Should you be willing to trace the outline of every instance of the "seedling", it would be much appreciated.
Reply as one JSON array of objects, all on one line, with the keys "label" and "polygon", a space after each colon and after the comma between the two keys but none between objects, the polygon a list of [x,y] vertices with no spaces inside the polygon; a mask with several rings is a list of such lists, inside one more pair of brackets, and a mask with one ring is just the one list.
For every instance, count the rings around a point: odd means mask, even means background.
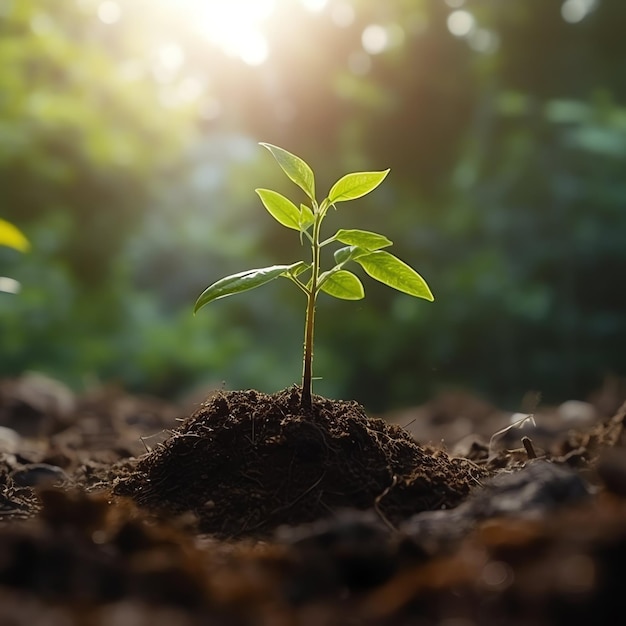
[{"label": "seedling", "polygon": [[[335,183],[320,204],[316,200],[314,174],[309,165],[300,158],[281,148],[267,143],[261,143],[273,156],[287,177],[303,190],[309,201],[298,206],[281,194],[268,189],[255,189],[264,207],[280,224],[299,233],[301,243],[307,242],[311,251],[311,261],[297,261],[293,263],[248,270],[222,278],[205,289],[195,303],[194,314],[209,302],[258,287],[280,277],[288,278],[304,293],[306,300],[301,406],[305,410],[311,409],[313,372],[312,368],[315,315],[317,298],[320,292],[344,300],[359,300],[364,298],[364,289],[359,277],[344,268],[349,262],[357,262],[369,276],[388,286],[412,296],[432,301],[434,298],[425,280],[411,267],[384,249],[392,245],[392,241],[378,233],[355,229],[340,229],[329,238],[321,240],[321,225],[331,207],[336,209],[338,204],[365,196],[381,184],[390,170],[351,173],[344,176]],[[345,244],[334,251],[334,265],[324,272],[321,267],[321,250],[334,242]]]}]

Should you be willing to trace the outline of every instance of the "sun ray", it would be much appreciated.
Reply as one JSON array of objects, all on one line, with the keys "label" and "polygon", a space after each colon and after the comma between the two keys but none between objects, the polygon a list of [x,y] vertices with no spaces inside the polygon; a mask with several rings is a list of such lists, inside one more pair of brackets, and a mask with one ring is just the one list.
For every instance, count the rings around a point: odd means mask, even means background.
[{"label": "sun ray", "polygon": [[237,57],[249,65],[261,65],[269,55],[269,47],[263,29],[263,25],[272,15],[276,8],[276,0],[186,0],[183,6],[193,20],[199,32],[228,55]]}]

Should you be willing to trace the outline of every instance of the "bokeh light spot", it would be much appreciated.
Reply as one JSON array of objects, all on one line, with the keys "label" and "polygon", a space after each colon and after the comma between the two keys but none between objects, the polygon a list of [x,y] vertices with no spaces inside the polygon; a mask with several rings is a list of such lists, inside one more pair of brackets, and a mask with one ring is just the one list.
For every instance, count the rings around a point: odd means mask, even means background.
[{"label": "bokeh light spot", "polygon": [[182,65],[185,58],[183,50],[178,44],[172,43],[162,45],[158,52],[159,60],[166,69],[173,71],[177,71]]},{"label": "bokeh light spot", "polygon": [[387,33],[389,41],[389,47],[396,47],[401,45],[405,42],[406,34],[404,28],[399,24],[395,23],[390,25],[387,29]]},{"label": "bokeh light spot", "polygon": [[372,55],[379,54],[385,51],[389,44],[389,36],[387,30],[382,26],[377,24],[373,24],[366,27],[363,31],[361,39],[364,50]]},{"label": "bokeh light spot", "polygon": [[487,587],[501,589],[508,587],[514,581],[514,575],[512,570],[508,564],[500,561],[489,561],[483,568],[481,575],[481,580]]},{"label": "bokeh light spot", "polygon": [[478,52],[488,54],[496,52],[499,46],[500,41],[497,34],[484,28],[479,28],[470,33],[469,42],[470,47]]},{"label": "bokeh light spot", "polygon": [[565,0],[561,8],[561,14],[564,20],[569,23],[577,23],[583,20],[597,5],[597,0]]},{"label": "bokeh light spot", "polygon": [[467,11],[463,10],[458,10],[453,12],[448,16],[447,25],[449,32],[455,36],[460,37],[464,37],[471,33],[475,25],[475,19],[473,15]]},{"label": "bokeh light spot", "polygon": [[54,24],[51,17],[45,13],[36,13],[33,17],[30,22],[30,26],[33,33],[37,35],[44,35],[52,31],[54,27]]},{"label": "bokeh light spot", "polygon": [[113,24],[119,21],[122,13],[120,5],[116,2],[112,0],[106,0],[99,4],[97,11],[98,18],[105,24]]},{"label": "bokeh light spot", "polygon": [[176,90],[177,97],[180,104],[185,104],[197,101],[203,93],[204,89],[202,82],[196,78],[192,77],[186,77],[181,81]]},{"label": "bokeh light spot", "polygon": [[257,66],[263,64],[267,59],[269,55],[269,47],[266,38],[261,33],[254,31],[249,34],[248,39],[245,44],[240,47],[239,54],[240,58],[247,64],[253,66]]},{"label": "bokeh light spot", "polygon": [[371,59],[369,55],[362,51],[351,53],[348,62],[348,66],[352,74],[361,76],[367,74],[371,68]]},{"label": "bokeh light spot", "polygon": [[346,28],[352,25],[355,19],[355,11],[353,6],[347,2],[340,2],[332,6],[331,15],[331,19],[339,28]]}]

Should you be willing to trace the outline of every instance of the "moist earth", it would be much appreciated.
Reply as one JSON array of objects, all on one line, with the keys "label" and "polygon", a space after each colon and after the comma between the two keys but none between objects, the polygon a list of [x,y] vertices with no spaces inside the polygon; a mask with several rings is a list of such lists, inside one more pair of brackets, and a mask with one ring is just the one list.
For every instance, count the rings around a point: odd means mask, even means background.
[{"label": "moist earth", "polygon": [[295,387],[273,395],[250,391],[217,393],[161,445],[139,461],[133,475],[116,484],[114,493],[129,496],[148,509],[170,513],[192,512],[197,519],[200,531],[224,538],[266,534],[283,524],[295,525],[324,518],[343,508],[375,509],[384,521],[394,525],[420,511],[454,507],[459,504],[486,473],[473,463],[420,447],[402,428],[379,419],[368,418],[360,404],[314,397],[311,410],[304,412],[300,406],[300,390]]},{"label": "moist earth", "polygon": [[472,434],[457,443],[446,437],[446,425],[460,422],[432,413],[433,432],[455,451],[414,438],[406,428],[367,416],[360,404],[315,397],[311,411],[301,411],[296,386],[272,395],[251,391],[216,391],[190,413],[167,403],[106,387],[77,398],[55,381],[36,377],[0,381],[0,623],[12,626],[182,624],[266,625],[413,624],[560,624],[619,623],[623,621],[624,563],[626,556],[626,403],[589,422],[547,427],[548,417],[522,433],[512,427],[496,438],[483,435],[496,430],[476,418]]}]

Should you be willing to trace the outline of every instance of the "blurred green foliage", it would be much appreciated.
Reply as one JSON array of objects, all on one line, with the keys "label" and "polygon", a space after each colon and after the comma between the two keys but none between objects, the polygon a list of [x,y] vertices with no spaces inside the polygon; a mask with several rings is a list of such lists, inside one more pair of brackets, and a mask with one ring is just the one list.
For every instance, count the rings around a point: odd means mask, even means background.
[{"label": "blurred green foliage", "polygon": [[199,17],[183,10],[193,0],[0,0],[0,215],[18,226],[33,244],[29,256],[0,248],[0,268],[23,285],[18,297],[0,293],[0,374],[9,375],[36,368],[81,386],[95,379],[118,380],[133,388],[174,396],[201,383],[274,390],[299,380],[303,305],[290,288],[279,284],[235,303],[226,301],[193,319],[193,297],[211,280],[247,267],[269,265],[302,253],[259,209],[254,187],[288,188],[261,156],[257,141],[268,141],[301,155],[318,171],[321,188],[332,184],[334,172],[391,168],[388,185],[359,206],[358,226],[388,233],[399,256],[417,268],[433,287],[437,303],[426,307],[408,297],[368,284],[366,304],[324,301],[316,341],[317,392],[359,400],[374,411],[417,402],[451,382],[478,389],[500,402],[514,403],[529,389],[541,390],[548,401],[585,396],[607,373],[626,374],[626,295],[620,283],[626,257],[626,73],[625,4],[609,0],[387,0],[329,0],[322,11],[312,12],[299,0],[279,0],[265,26],[270,53],[264,64],[248,65],[214,45],[198,30]]},{"label": "blurred green foliage", "polygon": [[[0,247],[4,246],[20,252],[27,252],[30,248],[30,244],[28,240],[20,230],[16,226],[9,222],[0,218]],[[18,293],[20,288],[19,282],[14,279],[0,275],[0,292],[9,293]]]}]

